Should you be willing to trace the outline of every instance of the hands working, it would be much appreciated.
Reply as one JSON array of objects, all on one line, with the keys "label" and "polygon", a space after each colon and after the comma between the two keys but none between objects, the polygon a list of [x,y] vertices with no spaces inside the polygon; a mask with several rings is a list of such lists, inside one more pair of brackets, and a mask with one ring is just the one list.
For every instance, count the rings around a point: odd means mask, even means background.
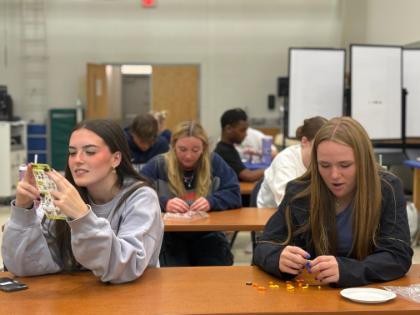
[{"label": "hands working", "polygon": [[[50,178],[56,183],[57,191],[51,191],[51,194],[54,198],[54,204],[67,216],[74,219],[80,218],[86,214],[89,209],[82,199],[74,186],[57,171],[54,170],[47,173]],[[40,196],[39,188],[37,188],[35,178],[32,171],[32,164],[28,164],[26,172],[23,179],[18,184],[16,192],[16,199],[15,204],[17,207],[29,209],[35,200],[39,200]]]},{"label": "hands working", "polygon": [[[333,256],[322,255],[317,257],[313,260],[311,260],[307,266],[309,272],[314,274],[316,279],[324,283],[336,283],[339,279],[339,270],[336,258]],[[279,268],[281,272],[297,275],[300,273],[308,262],[310,254],[299,247],[293,246],[286,246],[281,253],[279,261]]]},{"label": "hands working", "polygon": [[32,164],[28,164],[24,177],[17,185],[16,194],[15,206],[21,208],[26,208],[28,209],[32,207],[34,200],[40,199],[40,193],[36,185],[35,178],[32,171]]},{"label": "hands working", "polygon": [[188,211],[205,211],[205,212],[210,210],[210,205],[207,199],[203,197],[201,197],[194,201],[190,206],[183,200],[177,197],[176,197],[169,200],[168,201],[166,206],[166,210],[167,212],[171,212],[184,213]]},{"label": "hands working", "polygon": [[189,209],[189,205],[183,200],[177,197],[174,198],[170,199],[169,199],[166,205],[166,210],[167,212],[184,213],[188,211]]},{"label": "hands working", "polygon": [[327,255],[323,255],[317,257],[310,262],[310,272],[316,274],[316,279],[324,283],[334,283],[338,282],[339,278],[339,270],[337,261],[335,256]]},{"label": "hands working", "polygon": [[89,208],[83,200],[77,190],[66,178],[56,171],[53,170],[47,173],[50,178],[54,181],[57,187],[57,191],[51,191],[51,195],[53,196],[54,200],[54,204],[67,216],[73,219],[77,219],[84,216],[89,210]]},{"label": "hands working", "polygon": [[210,210],[210,205],[208,201],[205,197],[200,197],[192,203],[190,207],[190,211],[201,211],[206,212]]}]

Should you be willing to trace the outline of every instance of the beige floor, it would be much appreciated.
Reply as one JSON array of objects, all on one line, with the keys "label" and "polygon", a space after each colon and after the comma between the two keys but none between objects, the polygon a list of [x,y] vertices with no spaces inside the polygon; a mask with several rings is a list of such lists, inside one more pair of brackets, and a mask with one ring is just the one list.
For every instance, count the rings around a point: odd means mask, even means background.
[{"label": "beige floor", "polygon": [[[251,239],[249,232],[239,232],[234,244],[232,251],[235,257],[234,265],[250,265],[252,256],[251,252],[249,252]],[[4,224],[7,220],[9,216],[10,212],[9,207],[0,206],[0,226]],[[414,247],[413,263],[420,263],[420,246]],[[2,233],[0,229],[0,244],[1,246]],[[2,260],[0,254],[0,266],[2,266]]]}]

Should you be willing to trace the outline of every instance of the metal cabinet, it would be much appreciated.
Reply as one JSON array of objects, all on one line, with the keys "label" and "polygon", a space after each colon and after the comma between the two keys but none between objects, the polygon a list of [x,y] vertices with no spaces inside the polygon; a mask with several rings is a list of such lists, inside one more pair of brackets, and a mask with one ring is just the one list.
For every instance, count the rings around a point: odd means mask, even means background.
[{"label": "metal cabinet", "polygon": [[27,147],[26,122],[22,121],[8,122],[10,121],[0,121],[0,172],[1,176],[0,185],[0,197],[10,197],[14,195],[16,191],[16,187],[18,180],[18,175],[19,165],[26,163],[27,151]]}]

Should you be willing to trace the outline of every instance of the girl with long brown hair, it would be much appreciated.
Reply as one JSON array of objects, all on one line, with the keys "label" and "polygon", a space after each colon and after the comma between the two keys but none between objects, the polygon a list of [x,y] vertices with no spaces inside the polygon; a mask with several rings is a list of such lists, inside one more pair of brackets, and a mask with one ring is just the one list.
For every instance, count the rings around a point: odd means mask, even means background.
[{"label": "girl with long brown hair", "polygon": [[30,164],[23,180],[18,184],[16,198],[12,203],[11,217],[5,228],[2,246],[2,253],[5,266],[14,274],[20,276],[36,275],[84,269],[89,269],[104,282],[120,283],[131,281],[139,277],[148,266],[159,266],[158,259],[163,236],[163,225],[160,213],[158,197],[145,178],[139,175],[133,168],[130,161],[128,145],[123,132],[117,123],[109,120],[90,120],[79,123],[70,135],[67,165],[65,177],[55,170],[49,171],[48,176],[57,184],[57,191],[51,191],[55,204],[67,218],[66,220],[51,220],[46,218],[41,207],[36,209],[33,202],[40,196]]},{"label": "girl with long brown hair", "polygon": [[404,275],[411,265],[412,252],[404,196],[400,180],[392,174],[384,171],[376,162],[371,142],[364,128],[356,121],[349,117],[333,118],[323,125],[315,137],[311,154],[311,161],[307,172],[299,178],[289,183],[286,189],[286,194],[278,210],[269,221],[254,253],[254,262],[268,272],[284,279],[292,278],[301,272],[305,266],[323,283],[344,286],[364,285],[372,282],[393,280]]}]

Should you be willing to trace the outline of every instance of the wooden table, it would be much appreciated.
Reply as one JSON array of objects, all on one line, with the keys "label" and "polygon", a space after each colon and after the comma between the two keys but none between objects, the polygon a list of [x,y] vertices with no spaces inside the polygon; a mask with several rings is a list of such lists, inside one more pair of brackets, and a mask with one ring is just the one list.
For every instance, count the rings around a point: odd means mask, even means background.
[{"label": "wooden table", "polygon": [[[120,285],[109,285],[101,283],[89,272],[61,275],[40,276],[20,279],[30,287],[26,290],[10,293],[0,292],[0,314],[121,314],[295,314],[389,314],[420,314],[420,304],[397,296],[395,299],[382,304],[358,304],[342,298],[339,293],[341,289],[309,287],[308,289],[296,288],[293,292],[287,291],[284,284],[253,266],[232,266],[230,267],[199,267],[153,268],[147,269],[141,278],[132,283]],[[420,265],[414,265],[406,277],[385,284],[406,286],[411,284],[420,283]],[[245,284],[250,281],[266,287],[266,291],[259,291],[253,287]],[[268,287],[269,280],[279,284],[280,288],[272,289]],[[384,283],[370,286],[380,288]],[[0,276],[8,276],[8,273],[1,273]]]},{"label": "wooden table", "polygon": [[169,220],[165,219],[164,223],[166,232],[183,231],[193,232],[194,231],[259,231],[263,230],[265,225],[271,216],[278,209],[272,208],[241,208],[222,211],[211,211],[208,218],[200,219],[194,221],[182,220]]},{"label": "wooden table", "polygon": [[240,182],[240,191],[241,195],[250,195],[257,182]]},{"label": "wooden table", "polygon": [[412,160],[408,160],[403,163],[410,167],[414,168],[413,185],[413,202],[418,210],[419,212],[420,210],[420,161]]}]

